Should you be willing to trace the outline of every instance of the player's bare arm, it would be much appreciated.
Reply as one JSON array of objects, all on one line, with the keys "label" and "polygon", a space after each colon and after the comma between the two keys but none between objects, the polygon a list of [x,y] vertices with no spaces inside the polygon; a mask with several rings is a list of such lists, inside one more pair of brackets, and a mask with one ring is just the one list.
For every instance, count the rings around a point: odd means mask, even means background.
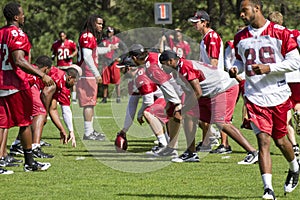
[{"label": "player's bare arm", "polygon": [[53,80],[46,74],[38,69],[34,68],[25,58],[25,54],[23,50],[16,50],[12,52],[12,54],[13,58],[17,66],[18,66],[24,71],[27,73],[29,73],[37,76],[41,78],[42,78],[42,80],[46,86],[50,86],[55,84]]}]

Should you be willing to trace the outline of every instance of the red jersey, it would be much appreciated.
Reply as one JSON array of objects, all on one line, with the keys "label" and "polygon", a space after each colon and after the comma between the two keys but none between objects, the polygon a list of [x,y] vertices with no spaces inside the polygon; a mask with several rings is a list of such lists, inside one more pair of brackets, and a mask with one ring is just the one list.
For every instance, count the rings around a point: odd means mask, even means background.
[{"label": "red jersey", "polygon": [[67,39],[63,42],[60,40],[55,41],[52,46],[51,49],[51,50],[57,57],[57,66],[68,66],[72,65],[72,58],[69,58],[69,57],[76,49],[76,44],[74,41]]},{"label": "red jersey", "polygon": [[211,64],[210,61],[211,58],[218,59],[218,68],[222,70],[224,70],[224,66],[223,47],[223,43],[221,38],[219,34],[213,30],[211,28],[203,37],[203,38],[200,44],[200,61],[209,64]]},{"label": "red jersey", "polygon": [[[118,45],[120,41],[120,40],[117,36],[113,36],[110,38],[105,39],[103,40],[103,44],[106,48],[107,47],[110,45]],[[111,50],[111,51],[105,54],[105,57],[109,59],[113,59],[113,56],[115,52],[115,50]]]},{"label": "red jersey", "polygon": [[48,74],[53,80],[55,82],[56,86],[56,90],[53,96],[53,98],[63,105],[70,105],[70,88],[69,90],[66,86],[66,72],[57,68],[53,66],[52,66]]},{"label": "red jersey", "polygon": [[190,52],[190,44],[189,46],[188,42],[184,41],[180,41],[175,44],[172,38],[169,38],[169,43],[171,50],[172,50],[180,57],[186,58],[187,56]]},{"label": "red jersey", "polygon": [[82,69],[82,76],[85,77],[94,77],[93,73],[90,70],[88,66],[85,62],[83,57],[83,53],[82,49],[85,48],[91,49],[92,51],[93,60],[96,66],[98,66],[98,62],[97,45],[97,40],[93,35],[92,33],[88,32],[82,32],[79,38],[78,45],[79,43],[78,54],[78,61],[77,65],[81,67]]},{"label": "red jersey", "polygon": [[144,68],[139,68],[136,74],[135,79],[135,84],[141,95],[145,95],[156,91],[157,89],[157,87],[155,83],[147,76]]},{"label": "red jersey", "polygon": [[292,36],[296,41],[298,45],[299,49],[300,47],[300,31],[298,30],[294,30],[296,29],[292,30],[291,29],[292,35]]},{"label": "red jersey", "polygon": [[146,72],[148,77],[155,83],[159,85],[161,85],[166,82],[170,80],[173,77],[169,74],[168,74],[161,69],[158,64],[159,62],[159,54],[154,52],[149,52],[148,56],[146,59],[146,65],[145,63],[146,68]]},{"label": "red jersey", "polygon": [[0,90],[8,90],[13,89],[22,90],[30,88],[27,78],[28,74],[26,73],[20,68],[16,65],[14,61],[12,56],[12,52],[16,50],[23,50],[25,54],[24,56],[27,61],[30,52],[31,45],[27,36],[21,29],[13,25],[9,26],[5,26],[0,29],[0,42],[1,40],[0,49]]},{"label": "red jersey", "polygon": [[191,60],[187,60],[182,58],[179,61],[178,66],[179,66],[178,70],[181,75],[188,81],[191,81],[195,79],[198,79],[200,83],[206,79],[204,74],[200,69],[196,70]]}]

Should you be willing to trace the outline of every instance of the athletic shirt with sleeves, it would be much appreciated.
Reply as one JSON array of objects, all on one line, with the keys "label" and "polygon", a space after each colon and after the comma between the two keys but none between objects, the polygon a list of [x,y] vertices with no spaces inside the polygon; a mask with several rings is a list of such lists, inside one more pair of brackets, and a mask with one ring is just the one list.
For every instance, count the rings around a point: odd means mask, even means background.
[{"label": "athletic shirt with sleeves", "polygon": [[172,50],[180,57],[186,58],[187,56],[190,52],[190,46],[187,41],[180,41],[175,44],[173,39],[171,38],[169,38],[169,43],[171,51]]},{"label": "athletic shirt with sleeves", "polygon": [[13,25],[5,26],[0,29],[0,69],[0,90],[24,90],[30,88],[28,81],[28,74],[24,72],[21,68],[16,65],[14,61],[12,56],[12,52],[16,50],[23,50],[25,54],[24,58],[28,61],[29,52],[30,54],[31,45],[27,36],[21,29]]},{"label": "athletic shirt with sleeves", "polygon": [[66,86],[66,72],[57,68],[53,66],[52,66],[48,74],[52,79],[55,82],[56,86],[56,90],[53,96],[53,98],[58,100],[60,103],[60,95],[62,94],[66,95],[70,97],[70,91]]},{"label": "athletic shirt with sleeves", "polygon": [[[299,69],[292,72],[289,72],[285,74],[286,76],[286,81],[289,83],[300,83],[300,71]],[[298,48],[300,48],[300,33],[299,31],[294,29],[295,30],[290,30],[291,32],[291,37],[293,37],[297,43],[298,44]]]},{"label": "athletic shirt with sleeves", "polygon": [[292,32],[292,36],[296,41],[298,45],[298,48],[300,48],[300,31],[295,29],[290,31]]},{"label": "athletic shirt with sleeves", "polygon": [[173,77],[169,74],[165,73],[159,65],[159,54],[154,52],[149,52],[148,55],[147,59],[146,57],[146,62],[145,64],[147,76],[155,83],[159,85],[161,85],[166,82],[170,80]]},{"label": "athletic shirt with sleeves", "polygon": [[210,29],[203,37],[200,43],[200,61],[208,64],[212,64],[211,63],[210,59],[213,58],[218,60],[218,68],[222,70],[224,70],[224,62],[223,43],[221,38],[218,33],[217,33],[212,29]]},{"label": "athletic shirt with sleeves", "polygon": [[72,65],[72,58],[67,59],[76,49],[76,44],[74,41],[67,39],[66,38],[65,42],[61,43],[63,42],[60,40],[55,41],[52,46],[51,50],[57,55],[57,66],[68,66]]},{"label": "athletic shirt with sleeves", "polygon": [[187,78],[189,80],[190,79],[195,79],[193,78],[188,78],[189,77],[197,77],[199,80],[202,91],[202,96],[211,98],[223,92],[224,92],[231,87],[237,84],[235,80],[230,78],[228,73],[223,70],[216,69],[216,68],[212,66],[205,63],[193,60],[190,60],[180,59],[178,64],[179,68],[179,73],[183,75],[182,76]]},{"label": "athletic shirt with sleeves", "polygon": [[286,101],[290,95],[290,90],[285,79],[285,73],[270,73],[256,76],[252,69],[252,64],[270,64],[283,61],[287,53],[298,47],[295,41],[290,35],[290,31],[284,27],[267,20],[266,24],[262,28],[254,29],[250,26],[249,26],[235,35],[234,41],[236,56],[236,58],[244,63],[246,77],[245,88],[245,96],[253,103],[265,107],[276,106]]},{"label": "athletic shirt with sleeves", "polygon": [[134,79],[135,81],[135,85],[138,90],[142,96],[143,95],[144,95],[155,92],[157,90],[157,86],[146,74],[145,68],[139,68],[136,74]]},{"label": "athletic shirt with sleeves", "polygon": [[[110,45],[115,45],[119,43],[120,41],[121,40],[117,37],[115,36],[111,36],[113,37],[105,39],[103,40],[103,44],[106,48],[107,47]],[[105,57],[109,59],[113,59],[113,56],[115,52],[115,50],[112,50],[110,51],[104,55]]]},{"label": "athletic shirt with sleeves", "polygon": [[90,70],[88,66],[85,62],[83,57],[83,53],[82,49],[85,48],[90,49],[92,50],[92,54],[93,60],[97,68],[98,67],[98,63],[97,44],[97,40],[93,35],[92,33],[88,32],[84,32],[80,35],[78,43],[79,47],[78,50],[79,52],[78,57],[78,61],[77,65],[81,67],[82,69],[82,77],[94,77],[94,75]]}]

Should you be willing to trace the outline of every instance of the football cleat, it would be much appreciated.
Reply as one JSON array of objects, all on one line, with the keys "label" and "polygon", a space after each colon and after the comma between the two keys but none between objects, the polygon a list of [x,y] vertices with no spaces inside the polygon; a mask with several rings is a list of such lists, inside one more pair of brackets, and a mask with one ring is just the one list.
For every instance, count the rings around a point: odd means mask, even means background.
[{"label": "football cleat", "polygon": [[13,174],[14,172],[13,171],[4,169],[0,167],[0,175],[3,175],[1,174],[6,175]]},{"label": "football cleat", "polygon": [[292,192],[297,186],[298,185],[299,175],[299,169],[297,172],[293,172],[290,170],[289,169],[288,175],[285,182],[284,187],[284,192],[285,194],[288,193]]},{"label": "football cleat", "polygon": [[264,191],[264,196],[263,194],[262,199],[269,200],[276,200],[275,194],[274,191],[268,188],[267,187]]},{"label": "football cleat", "polygon": [[103,141],[105,140],[105,136],[104,133],[100,133],[94,130],[93,133],[92,133],[89,135],[88,136],[84,134],[83,136],[83,140],[92,140]]},{"label": "football cleat", "polygon": [[127,149],[128,145],[126,135],[125,133],[121,133],[119,132],[116,137],[115,142],[115,146],[116,150],[118,153],[125,152]]},{"label": "football cleat", "polygon": [[41,171],[45,171],[52,165],[49,163],[44,163],[35,161],[31,164],[32,165],[24,164],[24,171],[26,172]]}]

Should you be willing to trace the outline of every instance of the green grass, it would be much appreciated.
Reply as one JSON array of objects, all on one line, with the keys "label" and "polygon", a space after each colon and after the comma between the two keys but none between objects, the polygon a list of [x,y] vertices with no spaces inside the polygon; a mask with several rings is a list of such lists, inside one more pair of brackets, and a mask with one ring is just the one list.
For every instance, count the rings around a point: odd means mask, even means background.
[{"label": "green grass", "polygon": [[[152,148],[154,139],[147,125],[139,126],[136,122],[128,133],[129,145],[129,153],[123,154],[116,153],[113,144],[116,132],[122,127],[126,105],[127,105],[125,97],[120,104],[116,104],[114,99],[110,99],[109,104],[98,104],[96,108],[97,117],[94,121],[96,129],[104,131],[109,141],[103,142],[86,142],[81,141],[83,130],[82,112],[77,105],[73,105],[74,123],[77,140],[77,148],[72,148],[70,144],[66,145],[59,144],[59,133],[49,119],[43,134],[44,140],[52,144],[52,146],[43,148],[44,152],[56,155],[53,159],[38,159],[42,161],[49,161],[52,165],[47,172],[24,173],[22,167],[10,168],[16,172],[12,175],[0,175],[0,199],[65,199],[102,199],[108,200],[115,199],[232,199],[261,199],[263,188],[258,165],[241,166],[236,163],[243,159],[246,154],[244,150],[230,139],[233,153],[225,156],[219,155],[199,154],[201,158],[201,163],[172,163],[167,159],[154,159],[145,156],[144,152]],[[283,194],[283,186],[287,173],[288,165],[278,149],[272,144],[271,148],[273,164],[273,186],[278,199],[299,199],[300,193],[299,187],[285,198]],[[241,123],[241,103],[238,103],[234,117],[234,123],[238,128]],[[242,130],[244,134],[255,147],[257,146],[256,139],[252,131]],[[17,134],[17,127],[9,130],[9,146]],[[182,131],[179,143],[179,154],[185,149],[185,141]],[[197,142],[201,138],[199,129],[197,137]]]}]

